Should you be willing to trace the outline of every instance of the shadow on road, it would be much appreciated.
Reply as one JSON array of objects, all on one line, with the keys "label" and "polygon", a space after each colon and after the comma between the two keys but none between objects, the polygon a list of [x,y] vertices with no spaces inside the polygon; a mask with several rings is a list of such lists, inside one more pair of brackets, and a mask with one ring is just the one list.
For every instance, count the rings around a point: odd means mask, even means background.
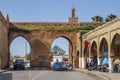
[{"label": "shadow on road", "polygon": [[12,74],[10,73],[1,73],[0,76],[0,80],[14,80],[12,78]]},{"label": "shadow on road", "polygon": [[[20,68],[19,68],[15,70],[12,68],[10,68],[6,71],[30,71],[28,70],[35,71],[54,71],[50,68],[41,68],[37,67],[39,68],[34,68],[26,67],[25,70],[24,70]],[[64,72],[75,72],[77,71],[73,69],[71,70],[65,70],[59,71],[61,70],[57,70],[55,71]]]}]

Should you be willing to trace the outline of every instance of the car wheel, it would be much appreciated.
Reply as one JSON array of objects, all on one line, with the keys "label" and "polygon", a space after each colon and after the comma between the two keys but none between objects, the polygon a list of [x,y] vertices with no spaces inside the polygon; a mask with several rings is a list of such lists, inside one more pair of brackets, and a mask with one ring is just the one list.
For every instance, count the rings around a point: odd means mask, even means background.
[{"label": "car wheel", "polygon": [[55,69],[51,69],[54,71],[55,71]]},{"label": "car wheel", "polygon": [[16,70],[16,68],[13,69]]},{"label": "car wheel", "polygon": [[25,70],[25,67],[23,67],[23,70]]},{"label": "car wheel", "polygon": [[65,70],[67,71],[67,67]]}]

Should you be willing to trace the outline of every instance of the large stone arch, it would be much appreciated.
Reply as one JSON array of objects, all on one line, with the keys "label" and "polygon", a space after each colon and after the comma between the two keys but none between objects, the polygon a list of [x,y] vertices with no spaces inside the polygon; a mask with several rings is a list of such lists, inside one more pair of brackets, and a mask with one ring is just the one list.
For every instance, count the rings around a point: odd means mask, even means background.
[{"label": "large stone arch", "polygon": [[[9,42],[10,40],[9,44],[10,46],[11,41],[18,36],[23,36],[29,43],[31,48],[30,55],[30,66],[33,67],[41,66],[42,64],[41,65],[39,61],[40,57],[44,57],[47,56],[46,59],[47,60],[49,60],[49,56],[50,57],[48,53],[50,52],[48,51],[49,49],[42,41],[32,34],[31,33],[27,34],[29,33],[19,32],[11,32],[9,38]],[[45,65],[48,66],[50,65],[50,62],[48,62],[44,63],[49,65]],[[42,50],[47,49],[44,51]]]},{"label": "large stone arch", "polygon": [[89,57],[89,46],[84,46],[84,53],[83,57],[84,55],[85,64],[84,64],[86,69],[87,67],[88,69]]},{"label": "large stone arch", "polygon": [[[71,46],[70,45],[70,50],[69,61],[75,66],[73,67],[78,67],[78,64],[75,64],[76,60],[77,62],[76,58],[77,50],[76,51],[77,47],[76,44],[77,46],[76,38],[77,40],[77,33],[75,32],[65,32],[57,31],[59,32],[55,31],[51,32],[43,31],[35,31],[33,32],[26,33],[22,32],[10,32],[9,39],[9,46],[11,42],[11,41],[18,36],[23,36],[30,44],[31,50],[30,55],[31,53],[31,59],[30,61],[31,67],[39,67],[37,66],[44,67],[50,67],[51,61],[51,50],[50,52],[51,45],[54,40],[59,37],[63,37],[67,39],[69,42]],[[46,61],[46,62],[43,63],[39,62],[39,59],[42,57],[44,57]]]},{"label": "large stone arch", "polygon": [[4,17],[0,11],[0,69],[3,69],[8,67],[9,65],[8,66],[9,62],[8,55],[9,57],[8,50],[8,21],[4,19]]},{"label": "large stone arch", "polygon": [[[10,49],[11,44],[15,39],[19,37],[23,38],[28,42],[30,49],[30,56],[32,51],[31,48],[31,42],[29,37],[24,34],[24,35],[20,33],[18,34],[14,33],[17,34],[8,38],[10,38],[9,41],[9,46],[8,44],[9,48],[9,56],[10,54],[9,58],[11,56]],[[24,42],[23,41],[23,43],[24,43]],[[9,61],[10,61],[10,60],[9,59]]]},{"label": "large stone arch", "polygon": [[26,39],[29,43],[31,46],[30,42],[31,43],[29,39],[31,39],[29,37],[24,34],[21,34],[19,33],[20,34],[12,33],[17,35],[11,36],[9,38],[9,46],[13,40],[18,37],[22,37]]},{"label": "large stone arch", "polygon": [[91,47],[91,57],[94,63],[97,64],[98,63],[97,58],[97,45],[96,41],[93,41]]},{"label": "large stone arch", "polygon": [[102,38],[101,42],[100,43],[99,52],[100,52],[99,56],[101,59],[101,64],[109,64],[108,55],[108,43],[106,39],[107,38]]},{"label": "large stone arch", "polygon": [[[55,39],[56,39],[60,37],[62,37],[66,39],[67,41],[68,39],[69,44],[68,48],[69,46],[69,62],[73,63],[73,58],[72,60],[73,53],[72,55],[73,51],[73,43],[72,42],[67,35],[57,35],[59,36],[55,36],[51,42],[51,46]],[[51,49],[50,52],[51,54]]]},{"label": "large stone arch", "polygon": [[83,61],[82,62],[82,67],[84,68],[88,68],[89,59],[90,55],[90,50],[89,52],[90,46],[90,44],[88,40],[84,40],[83,42],[83,46],[82,57]]},{"label": "large stone arch", "polygon": [[89,46],[85,46],[84,49],[84,56],[85,58],[89,58]]},{"label": "large stone arch", "polygon": [[118,64],[120,63],[120,34],[118,33],[116,33],[112,39],[111,48],[111,56],[113,59],[113,65]]}]

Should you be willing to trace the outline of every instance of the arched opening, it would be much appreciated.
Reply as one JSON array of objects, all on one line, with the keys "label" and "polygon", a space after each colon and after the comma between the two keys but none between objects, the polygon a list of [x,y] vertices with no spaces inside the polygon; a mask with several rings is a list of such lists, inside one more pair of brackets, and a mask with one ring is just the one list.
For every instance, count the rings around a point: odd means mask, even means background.
[{"label": "arched opening", "polygon": [[85,46],[84,50],[84,52],[85,64],[86,62],[85,67],[88,68],[89,58],[89,47],[87,46]]},{"label": "arched opening", "polygon": [[98,63],[97,58],[97,45],[95,41],[92,43],[91,50],[91,59],[92,59],[94,64],[97,64]]},{"label": "arched opening", "polygon": [[105,38],[103,38],[100,44],[100,54],[101,64],[104,65],[109,65],[108,52],[108,44]]},{"label": "arched opening", "polygon": [[21,36],[19,36],[14,39],[13,40],[10,44],[9,48],[10,52],[10,67],[14,66],[13,65],[13,62],[16,60],[24,60],[25,61],[25,65],[26,67],[30,67],[30,45],[28,41],[23,37]]},{"label": "arched opening", "polygon": [[113,59],[113,65],[118,64],[120,63],[120,35],[118,34],[117,34],[113,37],[111,47],[111,56]]},{"label": "arched opening", "polygon": [[[53,63],[57,61],[63,62],[63,61],[72,63],[72,45],[70,41],[68,41],[70,40],[65,37],[59,37],[55,39],[51,45],[52,61],[50,62]],[[52,64],[51,63],[51,65],[52,65]]]}]

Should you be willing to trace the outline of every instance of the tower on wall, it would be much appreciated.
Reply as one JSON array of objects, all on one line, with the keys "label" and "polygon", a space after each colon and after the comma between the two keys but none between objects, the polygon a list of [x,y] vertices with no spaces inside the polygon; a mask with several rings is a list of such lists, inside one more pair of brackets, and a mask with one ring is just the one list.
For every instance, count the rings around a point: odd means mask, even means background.
[{"label": "tower on wall", "polygon": [[75,16],[75,8],[73,6],[72,10],[72,14],[70,18],[69,17],[69,22],[78,22],[78,17]]}]

